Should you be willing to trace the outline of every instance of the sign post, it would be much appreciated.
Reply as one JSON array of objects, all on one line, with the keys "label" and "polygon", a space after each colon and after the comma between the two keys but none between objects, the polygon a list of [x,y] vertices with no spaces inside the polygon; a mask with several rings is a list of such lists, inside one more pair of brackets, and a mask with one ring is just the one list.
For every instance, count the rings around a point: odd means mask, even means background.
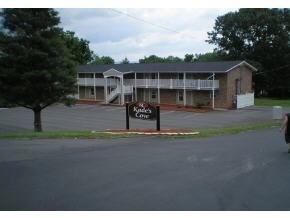
[{"label": "sign post", "polygon": [[126,130],[129,130],[129,105],[130,104],[126,103]]},{"label": "sign post", "polygon": [[156,106],[156,130],[159,131],[160,131],[160,106]]}]

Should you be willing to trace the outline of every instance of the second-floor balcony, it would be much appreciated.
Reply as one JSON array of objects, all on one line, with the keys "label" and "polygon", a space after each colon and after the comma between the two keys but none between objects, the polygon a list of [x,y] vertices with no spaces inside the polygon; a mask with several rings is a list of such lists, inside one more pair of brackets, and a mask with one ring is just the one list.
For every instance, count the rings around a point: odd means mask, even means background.
[{"label": "second-floor balcony", "polygon": [[[124,79],[124,83],[123,85],[127,86],[131,86],[139,88],[149,88],[172,89],[183,89],[202,90],[206,90],[219,89],[219,80],[212,80],[190,79],[185,80],[173,79],[135,79]],[[83,86],[93,86],[104,87],[106,83],[106,79],[102,78],[78,78],[78,85]],[[110,86],[117,86],[120,81],[115,79],[110,79],[109,77],[107,80],[107,85]]]}]

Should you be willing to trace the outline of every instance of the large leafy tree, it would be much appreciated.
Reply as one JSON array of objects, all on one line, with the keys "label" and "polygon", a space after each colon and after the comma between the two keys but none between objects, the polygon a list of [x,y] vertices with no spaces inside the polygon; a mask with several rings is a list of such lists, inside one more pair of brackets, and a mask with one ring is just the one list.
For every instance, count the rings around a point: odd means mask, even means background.
[{"label": "large leafy tree", "polygon": [[169,56],[163,60],[165,61],[163,62],[168,63],[178,63],[183,62],[183,59],[180,58],[176,56]]},{"label": "large leafy tree", "polygon": [[155,55],[151,55],[148,57],[145,56],[143,59],[139,59],[139,63],[146,63],[144,64],[151,63],[174,63],[183,62],[183,60],[181,58],[172,56],[169,56],[166,58],[159,57]]},{"label": "large leafy tree", "polygon": [[220,55],[216,52],[215,51],[213,52],[209,52],[201,54],[195,54],[194,61],[197,62],[204,62],[217,61],[221,61],[225,59],[224,57]]},{"label": "large leafy tree", "polygon": [[162,63],[166,62],[164,60],[164,58],[156,56],[157,55],[151,55],[148,57],[144,56],[144,57],[143,59],[139,59],[139,63],[143,63],[141,64],[147,63],[145,64],[150,63]]},{"label": "large leafy tree", "polygon": [[92,50],[91,52],[89,45],[89,41],[81,38],[76,37],[74,32],[70,31],[65,31],[64,33],[63,31],[62,38],[63,38],[65,42],[67,47],[69,48],[70,52],[74,57],[73,60],[79,64],[86,64],[90,63],[93,59],[94,58],[93,54],[94,54]]},{"label": "large leafy tree", "polygon": [[191,62],[194,62],[194,55],[192,54],[185,54],[184,61],[185,62],[189,62],[187,63]]},{"label": "large leafy tree", "polygon": [[208,33],[208,38],[207,42],[217,45],[216,51],[220,57],[221,56],[227,59],[242,59],[247,60],[259,68],[260,72],[255,77],[256,87],[256,91],[266,88],[269,93],[281,96],[284,95],[290,94],[290,38],[290,13],[289,9],[241,9],[236,12],[231,12],[217,18],[213,29],[214,30]]},{"label": "large leafy tree", "polygon": [[113,64],[115,63],[114,59],[108,56],[104,56],[100,57],[98,55],[94,54],[93,54],[93,61],[91,61],[91,64],[96,64],[100,65],[104,64],[108,65]]},{"label": "large leafy tree", "polygon": [[121,63],[124,64],[130,64],[130,62],[128,58],[126,56],[122,61]]},{"label": "large leafy tree", "polygon": [[58,26],[60,19],[57,12],[52,9],[3,9],[0,14],[1,25],[0,34],[0,96],[8,102],[22,106],[33,110],[34,114],[34,127],[35,131],[42,131],[41,116],[41,111],[48,106],[56,102],[65,102],[69,103],[72,98],[70,96],[76,92],[76,77],[74,57],[69,52],[61,36],[63,32]]}]

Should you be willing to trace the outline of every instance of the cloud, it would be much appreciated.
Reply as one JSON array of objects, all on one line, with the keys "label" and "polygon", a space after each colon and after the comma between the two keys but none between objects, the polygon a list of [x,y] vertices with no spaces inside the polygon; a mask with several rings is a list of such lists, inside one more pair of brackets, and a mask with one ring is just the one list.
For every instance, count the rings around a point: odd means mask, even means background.
[{"label": "cloud", "polygon": [[113,9],[97,8],[95,9],[59,9],[63,29],[74,31],[77,36],[90,41],[90,48],[97,54],[101,56],[110,56],[117,62],[121,61],[126,57],[132,62],[136,62],[141,58],[154,54],[163,57],[171,55],[183,58],[186,53],[200,53],[211,52],[214,46],[204,42],[207,38],[207,32],[211,31],[214,25],[215,20],[217,17],[235,9],[206,9],[192,8],[188,9],[156,8],[145,9],[141,8],[131,9]]}]

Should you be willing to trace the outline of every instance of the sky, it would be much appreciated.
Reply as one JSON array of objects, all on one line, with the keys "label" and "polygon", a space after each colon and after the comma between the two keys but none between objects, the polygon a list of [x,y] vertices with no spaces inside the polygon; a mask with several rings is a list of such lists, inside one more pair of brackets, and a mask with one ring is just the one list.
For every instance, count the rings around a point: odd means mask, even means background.
[{"label": "sky", "polygon": [[176,56],[183,59],[186,54],[201,54],[214,51],[215,46],[204,41],[208,39],[207,32],[212,31],[217,17],[224,15],[229,12],[238,11],[239,8],[250,7],[289,7],[289,0],[243,0],[241,1],[213,0],[120,0],[44,0],[40,1],[30,0],[0,0],[0,7],[21,8],[32,8],[45,7],[55,8],[59,13],[61,21],[60,26],[66,30],[73,31],[77,37],[90,41],[90,49],[99,56],[111,56],[117,64],[126,58],[131,62],[137,62],[146,56],[155,55],[161,57]]},{"label": "sky", "polygon": [[90,49],[99,56],[111,56],[117,64],[126,58],[131,62],[137,62],[145,56],[156,55],[160,57],[176,56],[183,59],[186,54],[196,54],[212,52],[215,46],[204,41],[208,38],[207,33],[213,30],[216,18],[232,11],[237,11],[239,8],[217,8],[213,9],[199,8],[178,8],[180,9],[172,8],[92,8],[84,9],[76,8],[72,9],[62,8],[57,10],[61,19],[61,26],[65,30],[69,30],[75,32],[76,36],[90,41]]}]

